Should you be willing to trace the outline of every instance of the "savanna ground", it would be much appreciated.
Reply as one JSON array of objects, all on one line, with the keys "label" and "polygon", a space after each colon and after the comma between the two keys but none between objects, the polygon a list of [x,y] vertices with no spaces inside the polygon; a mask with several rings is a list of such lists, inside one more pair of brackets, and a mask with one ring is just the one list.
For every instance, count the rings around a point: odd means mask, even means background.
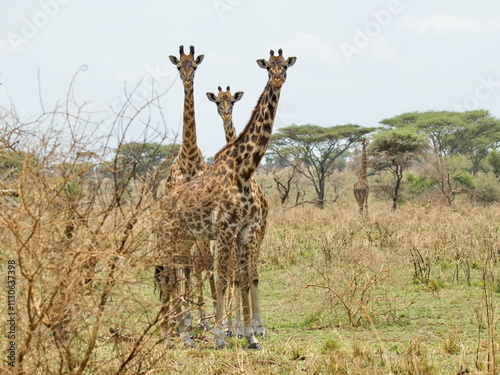
[{"label": "savanna ground", "polygon": [[[360,217],[353,203],[348,205],[329,205],[322,210],[306,205],[290,208],[273,204],[260,260],[261,300],[267,335],[261,339],[263,351],[248,350],[243,339],[231,338],[229,349],[216,351],[211,333],[193,330],[197,349],[167,349],[158,340],[158,293],[153,284],[153,242],[148,236],[149,218],[137,223],[125,249],[120,249],[120,235],[126,232],[127,217],[114,216],[112,228],[102,225],[102,236],[114,236],[105,248],[95,249],[84,242],[93,240],[88,235],[78,239],[78,230],[72,239],[75,249],[60,255],[54,238],[49,238],[35,212],[24,211],[15,228],[2,229],[2,241],[11,245],[2,249],[2,273],[6,275],[7,259],[16,259],[18,316],[16,338],[18,359],[15,368],[7,366],[5,354],[2,359],[2,367],[15,373],[38,374],[80,373],[89,374],[226,374],[230,373],[261,374],[454,374],[461,373],[494,374],[499,365],[499,344],[498,310],[500,291],[500,205],[478,207],[466,203],[453,207],[405,204],[393,213],[387,203],[373,203],[367,220]],[[3,353],[8,349],[6,296],[3,292],[1,329]],[[57,338],[55,323],[67,319],[72,322],[68,341]],[[91,271],[82,266],[94,255],[98,257],[91,283],[81,283],[81,277]],[[28,228],[33,237],[20,239]],[[17,243],[10,235],[18,232]],[[120,334],[111,335],[109,328]]]}]

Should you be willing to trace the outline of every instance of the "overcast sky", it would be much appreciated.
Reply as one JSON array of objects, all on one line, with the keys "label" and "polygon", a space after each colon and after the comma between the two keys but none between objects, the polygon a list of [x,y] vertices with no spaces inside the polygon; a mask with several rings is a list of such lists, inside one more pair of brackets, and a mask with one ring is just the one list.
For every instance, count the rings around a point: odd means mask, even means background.
[{"label": "overcast sky", "polygon": [[[182,121],[183,89],[176,69],[168,59],[169,54],[178,56],[179,45],[194,45],[197,53],[206,55],[195,76],[195,103],[199,145],[205,156],[211,156],[225,144],[222,124],[214,105],[207,100],[205,93],[230,84],[232,91],[245,91],[244,97],[235,105],[234,118],[238,132],[244,127],[267,80],[267,73],[254,62],[260,58],[268,58],[270,49],[283,49],[285,57],[296,56],[298,61],[288,72],[288,77],[282,91],[275,128],[296,124],[311,124],[326,126],[354,123],[363,126],[377,126],[380,120],[410,111],[488,109],[496,118],[500,116],[500,2],[495,0],[385,0],[381,1],[297,0],[154,0],[142,1],[120,0],[43,0],[31,1],[1,0],[0,27],[0,107],[15,106],[21,118],[28,119],[41,113],[37,78],[39,71],[44,105],[46,109],[65,99],[69,84],[81,66],[87,67],[77,75],[75,88],[76,100],[89,103],[91,109],[103,111],[122,102],[124,86],[132,90],[142,79],[142,92],[149,92],[153,78],[159,92],[169,90],[159,101],[167,126],[176,133]],[[142,132],[140,123],[130,133],[130,139]]]}]

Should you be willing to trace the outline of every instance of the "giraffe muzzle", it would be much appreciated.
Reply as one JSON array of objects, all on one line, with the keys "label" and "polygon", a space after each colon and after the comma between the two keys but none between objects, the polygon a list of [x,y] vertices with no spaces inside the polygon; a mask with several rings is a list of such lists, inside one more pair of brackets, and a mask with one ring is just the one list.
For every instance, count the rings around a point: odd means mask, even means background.
[{"label": "giraffe muzzle", "polygon": [[281,87],[285,81],[286,80],[282,77],[276,77],[278,78],[273,78],[272,83],[273,87],[277,88],[281,88]]}]

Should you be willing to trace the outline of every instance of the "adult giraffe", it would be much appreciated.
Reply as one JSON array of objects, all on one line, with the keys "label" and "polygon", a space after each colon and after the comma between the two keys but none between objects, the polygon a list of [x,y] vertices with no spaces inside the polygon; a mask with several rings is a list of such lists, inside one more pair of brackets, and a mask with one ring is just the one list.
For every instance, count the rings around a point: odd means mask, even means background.
[{"label": "adult giraffe", "polygon": [[[269,60],[257,60],[258,65],[268,71],[268,81],[246,126],[239,136],[222,148],[215,156],[213,162],[204,173],[190,182],[176,186],[166,194],[161,204],[163,214],[159,224],[159,231],[163,249],[172,249],[181,254],[197,239],[209,239],[216,240],[217,270],[214,332],[216,348],[226,348],[223,329],[224,301],[228,281],[234,278],[236,286],[240,288],[243,314],[244,332],[249,348],[260,349],[260,344],[255,337],[251,319],[249,292],[251,284],[258,285],[259,280],[249,278],[258,276],[249,270],[255,262],[252,254],[256,254],[255,247],[260,246],[259,239],[261,226],[257,219],[261,214],[255,205],[251,179],[266,151],[271,135],[282,85],[286,79],[287,69],[296,62],[295,56],[284,60],[281,48],[276,56],[271,50]],[[185,345],[190,346],[194,345],[182,319],[178,321],[179,332]],[[169,261],[170,251],[165,254],[167,264],[176,264]],[[175,290],[175,283],[170,283],[171,290]],[[236,265],[236,269],[232,269],[231,265]]]},{"label": "adult giraffe", "polygon": [[[232,113],[235,102],[239,101],[242,97],[244,93],[239,91],[232,96],[229,85],[224,92],[219,85],[217,95],[211,92],[207,92],[208,99],[216,104],[218,113],[222,117],[227,144],[237,137],[232,118]],[[258,245],[253,249],[257,253],[252,255],[253,262],[250,266],[250,276],[251,280],[258,280],[258,272],[257,261],[259,257],[260,246],[264,237],[267,223],[268,207],[268,203],[264,192],[253,176],[250,180],[253,197],[253,205],[261,213],[255,217],[257,223],[261,225],[260,231],[257,239]],[[250,293],[252,308],[252,324],[255,334],[265,336],[265,331],[260,309],[260,304],[258,294],[258,285],[251,282]],[[235,299],[236,311],[235,332],[237,336],[243,336],[240,314],[240,302],[237,293]],[[232,314],[229,312],[226,323],[227,335],[232,337]]]},{"label": "adult giraffe", "polygon": [[[204,55],[195,56],[194,46],[190,46],[189,54],[184,54],[184,47],[180,45],[179,50],[180,57],[169,55],[169,60],[177,67],[183,84],[184,90],[183,124],[182,143],[178,155],[169,169],[165,183],[167,192],[177,185],[190,181],[205,171],[207,166],[197,142],[194,102],[194,79],[197,66],[204,60]],[[215,281],[212,273],[213,267],[213,258],[209,241],[197,241],[193,255],[190,248],[183,253],[175,254],[173,261],[182,266],[184,273],[184,293],[176,293],[177,297],[183,299],[186,312],[182,318],[188,320],[187,326],[190,326],[190,316],[189,297],[192,287],[190,281],[191,270],[194,265],[197,282],[198,307],[201,327],[206,327],[207,323],[203,299],[203,282],[202,271],[209,272],[209,280],[213,299],[215,295]],[[170,300],[172,296],[167,287],[169,276],[165,265],[157,265],[155,271],[155,278],[160,287],[161,297],[165,312],[169,310]]]}]

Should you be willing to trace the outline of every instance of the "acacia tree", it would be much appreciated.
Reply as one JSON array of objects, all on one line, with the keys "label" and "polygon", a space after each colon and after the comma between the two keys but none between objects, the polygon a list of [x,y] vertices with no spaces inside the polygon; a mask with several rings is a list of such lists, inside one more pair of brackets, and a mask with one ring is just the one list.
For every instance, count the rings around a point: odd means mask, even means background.
[{"label": "acacia tree", "polygon": [[154,142],[131,142],[121,145],[116,151],[116,158],[110,163],[116,166],[112,168],[120,171],[120,179],[124,181],[129,181],[138,177],[144,177],[149,174],[151,179],[152,187],[151,187],[154,197],[156,197],[158,187],[161,181],[165,176],[169,168],[177,154],[180,147],[178,144],[161,145]]},{"label": "acacia tree", "polygon": [[500,121],[485,110],[474,110],[476,111],[458,112],[442,111],[412,112],[406,113],[387,119],[382,120],[381,123],[397,129],[412,130],[427,137],[433,153],[440,158],[452,155],[467,155],[472,163],[471,173],[477,176],[481,163],[487,156],[490,151],[497,148],[500,143]]},{"label": "acacia tree", "polygon": [[351,124],[328,127],[306,124],[308,125],[294,125],[282,128],[272,136],[270,146],[270,151],[280,157],[286,164],[291,165],[299,161],[303,167],[299,170],[313,185],[317,195],[317,204],[319,208],[324,208],[326,180],[335,170],[334,165],[351,146],[358,141],[366,134],[374,130]]},{"label": "acacia tree", "polygon": [[272,172],[274,181],[280,197],[281,204],[285,204],[289,199],[290,193],[292,189],[292,185],[296,185],[297,191],[296,204],[298,203],[298,199],[304,194],[299,187],[297,179],[298,172],[300,168],[300,164],[296,163],[287,168],[281,168],[279,172],[275,169]]},{"label": "acacia tree", "polygon": [[[466,191],[472,187],[472,176],[477,176],[489,153],[500,145],[500,121],[485,110],[476,110],[464,112],[434,111],[422,112],[411,112],[402,114],[389,119],[381,120],[382,124],[388,125],[395,129],[416,133],[425,137],[430,147],[431,153],[428,159],[431,169],[428,177],[435,182],[449,205],[457,193]],[[457,161],[464,161],[464,157],[468,162],[457,163]]]},{"label": "acacia tree", "polygon": [[380,174],[387,171],[393,175],[392,183],[388,185],[383,185],[380,177],[379,182],[382,189],[392,200],[392,209],[396,210],[398,200],[400,196],[400,190],[404,172],[411,164],[415,160],[421,155],[428,146],[424,138],[414,133],[401,130],[386,130],[375,135],[369,149],[372,167]]}]

